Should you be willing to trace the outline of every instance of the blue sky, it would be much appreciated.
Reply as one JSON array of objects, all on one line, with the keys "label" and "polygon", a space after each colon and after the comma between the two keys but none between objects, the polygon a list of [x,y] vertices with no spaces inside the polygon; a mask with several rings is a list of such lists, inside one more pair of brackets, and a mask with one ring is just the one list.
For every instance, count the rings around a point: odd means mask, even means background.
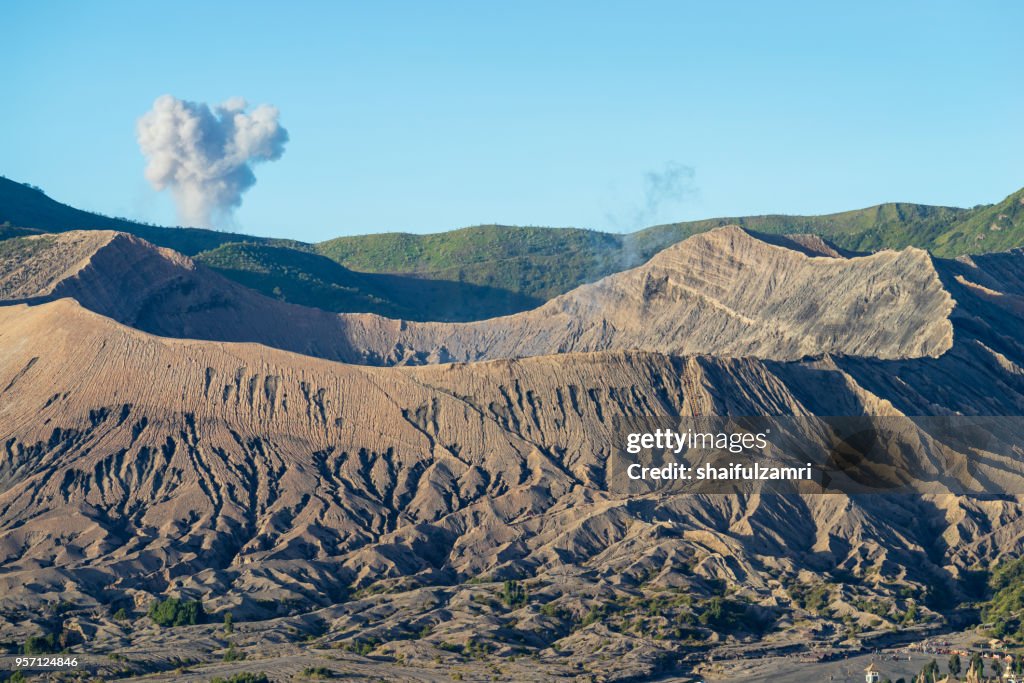
[{"label": "blue sky", "polygon": [[[165,224],[176,223],[172,201],[148,186],[134,132],[135,122],[162,93],[213,104],[234,96],[277,106],[291,139],[281,160],[256,167],[257,182],[227,228],[306,240],[379,231],[429,232],[482,223],[569,226],[628,231],[644,224],[727,215],[831,212],[895,200],[967,206],[995,201],[1024,185],[1024,40],[1024,3],[1014,2],[435,2],[388,3],[28,2],[0,3],[0,24],[5,26],[0,174],[41,186],[53,197],[78,207]],[[694,172],[684,191],[651,196],[646,178],[670,168]]]}]

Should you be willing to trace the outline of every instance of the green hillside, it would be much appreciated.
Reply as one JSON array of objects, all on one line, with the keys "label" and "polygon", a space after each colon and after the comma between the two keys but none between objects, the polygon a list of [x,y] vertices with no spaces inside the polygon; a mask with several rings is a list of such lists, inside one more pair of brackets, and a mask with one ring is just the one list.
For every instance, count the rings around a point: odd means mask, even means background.
[{"label": "green hillside", "polygon": [[1024,188],[1014,193],[998,204],[978,207],[931,242],[933,250],[939,255],[952,256],[970,253],[984,253],[1007,250],[1024,245]]},{"label": "green hillside", "polygon": [[242,284],[278,299],[338,312],[372,312],[388,316],[414,320],[466,321],[524,310],[539,305],[542,301],[507,290],[460,281],[404,275],[355,272],[322,255],[298,249],[265,244],[230,243],[196,255],[195,260]]},{"label": "green hillside", "polygon": [[[364,272],[410,273],[433,279],[453,280],[503,289],[546,300],[580,285],[640,264],[659,251],[690,236],[733,223],[756,232],[771,234],[810,233],[820,235],[841,247],[859,252],[919,245],[944,256],[1003,249],[1024,244],[1024,216],[1001,208],[1009,202],[1019,209],[1024,207],[1008,199],[997,206],[967,209],[896,203],[822,216],[771,215],[747,217],[729,217],[656,226],[623,236],[586,230],[498,226],[480,226],[431,235],[393,233],[339,238],[315,245],[316,251],[347,267]],[[989,232],[986,212],[1001,216],[1003,229],[995,234]]]},{"label": "green hillside", "polygon": [[[935,239],[972,214],[972,210],[902,203],[889,203],[863,209],[818,216],[767,215],[763,216],[723,218],[659,226],[639,232],[636,236],[657,235],[656,242],[679,239],[720,226],[734,224],[753,231],[774,234],[806,233],[819,235],[844,248],[859,251],[872,251],[887,248],[901,248],[912,245],[937,250]],[[1024,223],[1019,234],[1024,244]]]},{"label": "green hillside", "polygon": [[344,310],[358,312],[373,310],[394,314],[398,312],[396,305],[366,282],[367,276],[354,272],[323,256],[299,250],[246,242],[232,242],[198,254],[195,260],[242,284],[283,300],[303,299],[311,305],[329,310]]},{"label": "green hillside", "polygon": [[265,242],[269,240],[239,234],[192,228],[173,228],[154,226],[79,210],[51,199],[41,189],[0,176],[0,226],[47,232],[60,232],[79,229],[97,229],[116,230],[134,234],[155,244],[173,249],[190,256],[226,243],[243,240]]},{"label": "green hillside", "polygon": [[546,300],[580,284],[636,264],[635,258],[623,262],[623,236],[580,229],[500,226],[491,225],[465,228],[437,234],[417,235],[394,233],[339,238],[315,245],[319,253],[347,267],[364,272],[417,274],[432,279],[464,282],[511,291]]},{"label": "green hillside", "polygon": [[988,585],[992,595],[990,600],[982,604],[982,619],[995,637],[1014,643],[1024,643],[1024,560],[1020,558],[999,564],[991,574]]},{"label": "green hillside", "polygon": [[968,209],[896,203],[819,216],[774,215],[720,218],[655,226],[626,235],[571,228],[550,228],[485,225],[426,235],[391,233],[336,238],[316,245],[200,229],[159,227],[80,211],[49,198],[39,189],[0,177],[0,239],[26,234],[77,229],[113,229],[133,233],[158,245],[173,248],[243,284],[273,297],[333,311],[368,312],[421,320],[470,320],[522,311],[585,283],[640,264],[662,249],[695,234],[732,223],[764,234],[815,233],[848,250],[865,251],[918,245],[942,256],[999,251],[1024,245],[1024,189],[995,204]]}]

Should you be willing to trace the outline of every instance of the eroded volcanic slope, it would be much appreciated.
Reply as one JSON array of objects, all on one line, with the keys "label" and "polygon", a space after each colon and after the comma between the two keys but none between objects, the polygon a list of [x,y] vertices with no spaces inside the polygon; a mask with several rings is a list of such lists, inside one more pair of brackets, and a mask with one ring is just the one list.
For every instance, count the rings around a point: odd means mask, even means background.
[{"label": "eroded volcanic slope", "polygon": [[299,353],[348,362],[385,365],[480,360],[608,350],[644,350],[675,354],[706,354],[788,360],[828,353],[891,359],[941,355],[951,345],[951,327],[947,317],[953,304],[926,252],[912,248],[853,258],[767,243],[737,228],[724,228],[698,235],[661,252],[645,265],[576,289],[532,311],[474,323],[423,323],[393,320],[369,314],[336,314],[270,300],[227,280],[176,253],[117,232],[68,233],[10,240],[8,249],[20,248],[25,258],[0,260],[0,294],[6,299],[50,300],[69,295],[91,310],[137,328],[165,336],[226,341],[253,341]]},{"label": "eroded volcanic slope", "polygon": [[[620,440],[615,418],[666,415],[1024,415],[1021,253],[940,262],[915,249],[847,259],[808,240],[771,245],[731,228],[688,240],[641,267],[571,293],[529,313],[471,325],[415,325],[362,316],[335,316],[270,302],[195,268],[187,259],[114,233],[90,233],[97,246],[63,234],[2,264],[0,335],[0,640],[53,624],[37,614],[41,603],[62,601],[72,606],[62,625],[98,648],[159,638],[141,619],[130,633],[109,619],[115,605],[142,609],[157,595],[201,597],[210,611],[231,610],[239,620],[297,619],[267,627],[279,641],[315,616],[317,644],[360,643],[416,661],[434,661],[440,645],[483,643],[494,653],[535,652],[546,665],[641,673],[701,648],[833,640],[847,622],[879,634],[899,622],[912,600],[931,626],[944,623],[943,609],[966,595],[963,570],[1022,549],[1024,510],[1019,499],[899,495],[626,495],[609,484],[608,456]],[[269,346],[352,360],[391,362],[459,357],[534,356],[408,368],[342,364]],[[722,597],[744,616],[728,623],[704,617],[709,601]],[[500,579],[523,579],[529,599],[502,602]],[[822,585],[828,611],[799,596]],[[652,612],[648,600],[676,596]],[[171,337],[259,341],[264,345]]]}]

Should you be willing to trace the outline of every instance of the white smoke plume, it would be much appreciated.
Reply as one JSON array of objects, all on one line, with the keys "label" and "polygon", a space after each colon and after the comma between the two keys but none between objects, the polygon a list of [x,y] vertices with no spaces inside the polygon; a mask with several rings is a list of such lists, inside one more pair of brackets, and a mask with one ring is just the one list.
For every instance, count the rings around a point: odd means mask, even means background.
[{"label": "white smoke plume", "polygon": [[211,109],[207,104],[180,100],[168,94],[155,99],[152,109],[137,121],[137,141],[147,161],[145,172],[146,179],[159,191],[171,189],[180,219],[186,225],[211,227],[215,220],[227,218],[233,208],[240,206],[243,193],[255,184],[256,178],[252,167],[254,163],[277,160],[283,153],[289,134],[278,122],[279,112],[274,106],[260,105],[247,112],[247,102],[241,98],[233,98]]},{"label": "white smoke plume", "polygon": [[643,179],[643,202],[632,206],[622,213],[606,213],[606,220],[617,229],[631,231],[649,227],[657,222],[673,218],[667,214],[666,209],[676,208],[688,200],[699,195],[699,191],[695,182],[696,171],[693,167],[670,161],[660,170],[653,170],[645,173]]},{"label": "white smoke plume", "polygon": [[697,191],[694,183],[695,175],[695,169],[690,166],[683,165],[673,161],[667,163],[662,171],[648,171],[644,177],[644,204],[636,221],[641,224],[654,221],[662,217],[662,210],[664,206],[679,203],[695,195]]}]

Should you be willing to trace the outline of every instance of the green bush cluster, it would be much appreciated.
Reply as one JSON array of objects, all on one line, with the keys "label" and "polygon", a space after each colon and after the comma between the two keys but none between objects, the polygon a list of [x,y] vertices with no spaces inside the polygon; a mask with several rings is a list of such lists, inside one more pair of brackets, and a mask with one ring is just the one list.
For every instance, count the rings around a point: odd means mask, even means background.
[{"label": "green bush cluster", "polygon": [[[652,595],[622,598],[593,604],[581,618],[575,619],[571,627],[575,630],[599,622],[612,631],[623,633],[630,632],[660,640],[667,639],[693,643],[703,641],[710,632],[735,634],[764,632],[776,619],[771,611],[760,610],[741,600],[719,596],[702,599],[681,591],[662,591]],[[558,615],[571,619],[571,615],[552,606],[546,613],[550,616]]]},{"label": "green bush cluster", "polygon": [[1021,623],[1024,618],[1024,557],[1003,564],[995,568],[988,583],[993,596],[984,606],[982,612],[983,621],[990,624],[994,635],[1003,639],[1019,643],[1024,642],[1024,628]]},{"label": "green bush cluster", "polygon": [[223,656],[223,661],[228,662],[240,661],[246,659],[247,655],[245,653],[238,650],[234,642],[230,642]]},{"label": "green bush cluster", "polygon": [[463,654],[468,657],[473,658],[481,658],[485,657],[495,649],[491,644],[484,641],[471,638],[466,644],[463,649]]},{"label": "green bush cluster", "polygon": [[383,642],[378,638],[372,637],[364,639],[356,638],[343,646],[344,650],[360,655],[367,656]]},{"label": "green bush cluster", "polygon": [[261,672],[260,673],[242,672],[225,678],[221,677],[216,677],[211,679],[210,683],[272,683],[267,675]]},{"label": "green bush cluster", "polygon": [[518,581],[512,580],[504,582],[500,596],[503,603],[511,609],[522,607],[526,605],[528,601],[528,596],[526,587]]},{"label": "green bush cluster", "polygon": [[825,616],[831,601],[832,589],[830,585],[822,583],[813,585],[797,584],[790,586],[787,591],[796,604],[808,611],[821,616]]},{"label": "green bush cluster", "polygon": [[548,617],[558,619],[566,619],[571,618],[571,613],[556,604],[552,601],[541,606],[540,610],[542,614]]},{"label": "green bush cluster", "polygon": [[148,615],[153,622],[162,627],[193,625],[201,623],[205,620],[205,614],[201,601],[181,600],[177,598],[167,598],[169,599],[153,601],[148,611]]},{"label": "green bush cluster", "polygon": [[22,648],[25,655],[36,655],[54,653],[59,649],[57,645],[57,638],[53,633],[36,636],[29,636],[26,640]]}]

